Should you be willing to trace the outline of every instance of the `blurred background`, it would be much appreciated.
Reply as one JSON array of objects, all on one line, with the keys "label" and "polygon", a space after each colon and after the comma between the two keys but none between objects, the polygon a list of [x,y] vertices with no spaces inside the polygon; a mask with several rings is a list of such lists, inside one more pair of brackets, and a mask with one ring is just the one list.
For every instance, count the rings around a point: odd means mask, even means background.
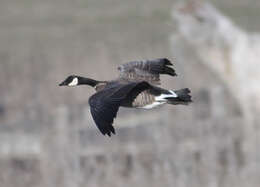
[{"label": "blurred background", "polygon": [[[258,148],[260,141],[259,118],[260,106],[260,90],[259,86],[260,76],[259,62],[260,56],[260,26],[259,17],[260,2],[256,0],[211,0],[207,1],[155,0],[133,0],[129,1],[111,0],[44,0],[1,0],[0,5],[0,187],[81,187],[85,186],[92,187],[104,186],[111,187],[131,186],[220,187],[257,187],[260,183],[260,154]],[[57,85],[70,74],[76,74],[100,80],[111,80],[118,76],[117,66],[128,61],[166,57],[173,61],[178,77],[174,78],[162,76],[163,87],[173,89],[188,87],[192,90],[193,102],[190,106],[165,106],[147,111],[121,108],[114,125],[118,134],[110,138],[105,137],[97,130],[89,112],[88,99],[95,91],[89,87],[62,88]]]}]

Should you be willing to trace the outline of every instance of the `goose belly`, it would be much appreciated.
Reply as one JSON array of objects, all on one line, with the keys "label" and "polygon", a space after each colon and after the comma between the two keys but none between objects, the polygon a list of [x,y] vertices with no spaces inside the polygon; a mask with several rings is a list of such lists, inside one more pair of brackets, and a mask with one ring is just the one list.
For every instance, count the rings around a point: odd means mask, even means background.
[{"label": "goose belly", "polygon": [[156,96],[152,95],[146,91],[145,91],[141,93],[134,99],[134,100],[132,104],[132,107],[138,108],[149,109],[156,107],[165,103],[164,101],[157,101],[156,102],[155,97]]}]

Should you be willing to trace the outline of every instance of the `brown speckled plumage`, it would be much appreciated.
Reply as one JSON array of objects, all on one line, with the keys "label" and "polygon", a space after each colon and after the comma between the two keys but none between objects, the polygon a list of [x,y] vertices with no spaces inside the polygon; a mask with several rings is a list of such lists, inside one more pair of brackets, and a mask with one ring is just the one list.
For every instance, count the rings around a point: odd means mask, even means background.
[{"label": "brown speckled plumage", "polygon": [[134,100],[132,103],[132,107],[140,108],[151,104],[155,101],[155,96],[151,94],[149,90],[146,90],[144,91],[139,94],[138,95]]}]

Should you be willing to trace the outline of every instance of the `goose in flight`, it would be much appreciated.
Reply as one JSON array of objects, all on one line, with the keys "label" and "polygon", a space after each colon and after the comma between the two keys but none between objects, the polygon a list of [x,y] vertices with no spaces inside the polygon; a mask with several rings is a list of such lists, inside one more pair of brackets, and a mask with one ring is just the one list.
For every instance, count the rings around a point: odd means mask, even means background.
[{"label": "goose in flight", "polygon": [[176,76],[175,70],[171,67],[172,63],[166,58],[161,58],[159,59],[129,62],[118,67],[120,73],[117,79],[110,81],[100,81],[75,75],[68,76],[59,86],[69,86],[88,85],[94,87],[97,92],[89,98],[90,112],[98,128],[103,135],[111,136],[111,133],[115,134],[115,130],[112,124],[116,116],[120,106],[123,107],[139,108],[150,109],[163,104],[182,105],[188,105],[191,101],[190,90],[186,88],[178,90],[169,90],[158,87],[160,84],[160,74],[166,74],[172,76]]}]

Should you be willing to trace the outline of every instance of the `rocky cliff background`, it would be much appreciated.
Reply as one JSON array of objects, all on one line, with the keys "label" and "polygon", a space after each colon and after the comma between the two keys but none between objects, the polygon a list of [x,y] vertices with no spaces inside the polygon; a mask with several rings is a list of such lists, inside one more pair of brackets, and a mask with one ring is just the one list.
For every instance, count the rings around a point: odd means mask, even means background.
[{"label": "rocky cliff background", "polygon": [[[181,1],[164,0],[160,1],[128,1],[110,0],[106,1],[82,0],[57,0],[35,1],[1,0],[0,5],[0,187],[47,187],[62,186],[66,187],[129,186],[174,186],[179,187],[194,186],[231,187],[257,187],[260,183],[260,156],[258,152],[260,119],[259,112],[260,92],[259,88],[260,72],[259,66],[260,39],[257,33],[260,29],[259,14],[260,3],[256,0],[242,1],[243,0]],[[110,138],[102,136],[97,130],[89,113],[88,97],[95,92],[89,87],[61,88],[56,85],[70,74],[77,74],[98,79],[113,79],[117,74],[117,65],[132,60],[166,57],[172,60],[179,76],[174,79],[166,76],[162,77],[164,87],[177,89],[184,87],[191,87],[194,103],[189,106],[165,106],[148,111],[121,109],[115,122],[117,135]]]}]

